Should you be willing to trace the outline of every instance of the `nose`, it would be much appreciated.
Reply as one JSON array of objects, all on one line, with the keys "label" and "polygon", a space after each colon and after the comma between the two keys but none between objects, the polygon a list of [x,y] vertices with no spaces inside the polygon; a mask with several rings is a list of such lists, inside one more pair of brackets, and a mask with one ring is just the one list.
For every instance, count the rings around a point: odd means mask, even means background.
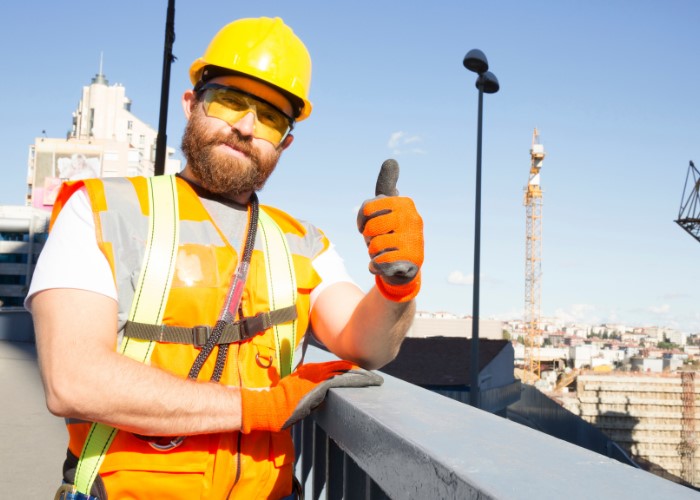
[{"label": "nose", "polygon": [[250,110],[242,117],[236,122],[231,126],[234,128],[243,136],[247,136],[251,137],[254,135],[256,118],[254,110]]}]

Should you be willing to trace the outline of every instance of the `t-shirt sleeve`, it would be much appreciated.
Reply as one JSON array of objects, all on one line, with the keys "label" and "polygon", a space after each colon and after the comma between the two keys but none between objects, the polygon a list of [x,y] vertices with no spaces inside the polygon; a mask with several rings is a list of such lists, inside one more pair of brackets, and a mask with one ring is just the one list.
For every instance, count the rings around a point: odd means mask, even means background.
[{"label": "t-shirt sleeve", "polygon": [[109,264],[97,245],[93,215],[87,195],[82,188],[70,198],[57,217],[50,234],[39,257],[25,302],[25,308],[31,311],[31,300],[33,295],[44,290],[58,288],[78,289],[96,292],[117,300],[117,291]]},{"label": "t-shirt sleeve", "polygon": [[312,290],[310,296],[310,305],[312,310],[316,300],[323,290],[336,283],[343,282],[348,282],[356,284],[347,271],[343,260],[336,250],[334,245],[330,244],[328,248],[313,259],[312,266],[321,279],[321,283]]}]

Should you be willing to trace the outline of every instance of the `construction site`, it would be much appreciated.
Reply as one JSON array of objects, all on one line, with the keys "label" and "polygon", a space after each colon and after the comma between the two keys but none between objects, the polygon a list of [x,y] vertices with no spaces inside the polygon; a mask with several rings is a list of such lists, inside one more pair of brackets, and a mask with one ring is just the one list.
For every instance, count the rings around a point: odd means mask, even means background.
[{"label": "construction site", "polygon": [[[597,428],[622,449],[637,466],[667,479],[696,489],[700,487],[700,460],[698,456],[697,431],[700,427],[698,406],[700,399],[700,381],[691,366],[674,370],[666,368],[660,373],[650,373],[636,368],[624,370],[594,370],[589,365],[587,370],[564,369],[565,359],[558,365],[552,357],[543,357],[541,347],[547,335],[543,330],[541,309],[542,219],[543,194],[540,183],[540,172],[545,154],[536,128],[532,142],[530,175],[525,191],[524,204],[526,208],[525,314],[523,318],[525,347],[524,359],[520,368],[516,367],[516,377],[522,380],[523,384],[537,386],[542,377],[544,366],[557,381],[553,388],[541,392],[569,412]],[[689,165],[678,217],[675,222],[700,243],[700,174],[691,160]]]}]

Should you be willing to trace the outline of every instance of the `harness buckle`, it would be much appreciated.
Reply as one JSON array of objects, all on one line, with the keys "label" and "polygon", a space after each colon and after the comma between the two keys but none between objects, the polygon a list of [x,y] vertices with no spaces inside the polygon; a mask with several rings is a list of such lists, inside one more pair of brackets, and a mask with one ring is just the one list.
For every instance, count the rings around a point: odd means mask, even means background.
[{"label": "harness buckle", "polygon": [[211,328],[207,325],[198,325],[192,328],[192,343],[195,348],[202,348],[207,342],[210,336],[211,332]]},{"label": "harness buckle", "polygon": [[55,495],[54,500],[63,500],[67,499],[70,494],[75,492],[75,486],[71,484],[63,483],[58,489]]},{"label": "harness buckle", "polygon": [[271,326],[270,314],[263,312],[251,317],[248,317],[243,320],[241,324],[242,328],[242,338],[249,338],[265,330]]},{"label": "harness buckle", "polygon": [[54,500],[99,500],[98,498],[91,495],[86,494],[78,492],[74,484],[63,483],[58,489],[54,498]]}]

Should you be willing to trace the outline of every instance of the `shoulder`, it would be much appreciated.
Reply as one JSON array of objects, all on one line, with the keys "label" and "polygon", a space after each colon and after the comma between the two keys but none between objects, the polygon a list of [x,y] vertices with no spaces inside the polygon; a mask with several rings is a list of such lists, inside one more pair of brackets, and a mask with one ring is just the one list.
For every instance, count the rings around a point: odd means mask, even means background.
[{"label": "shoulder", "polygon": [[288,240],[296,250],[302,250],[302,253],[311,258],[315,258],[329,248],[330,243],[324,232],[309,222],[298,219],[287,213],[277,208],[265,205],[261,205],[261,209],[270,216],[285,234]]}]

